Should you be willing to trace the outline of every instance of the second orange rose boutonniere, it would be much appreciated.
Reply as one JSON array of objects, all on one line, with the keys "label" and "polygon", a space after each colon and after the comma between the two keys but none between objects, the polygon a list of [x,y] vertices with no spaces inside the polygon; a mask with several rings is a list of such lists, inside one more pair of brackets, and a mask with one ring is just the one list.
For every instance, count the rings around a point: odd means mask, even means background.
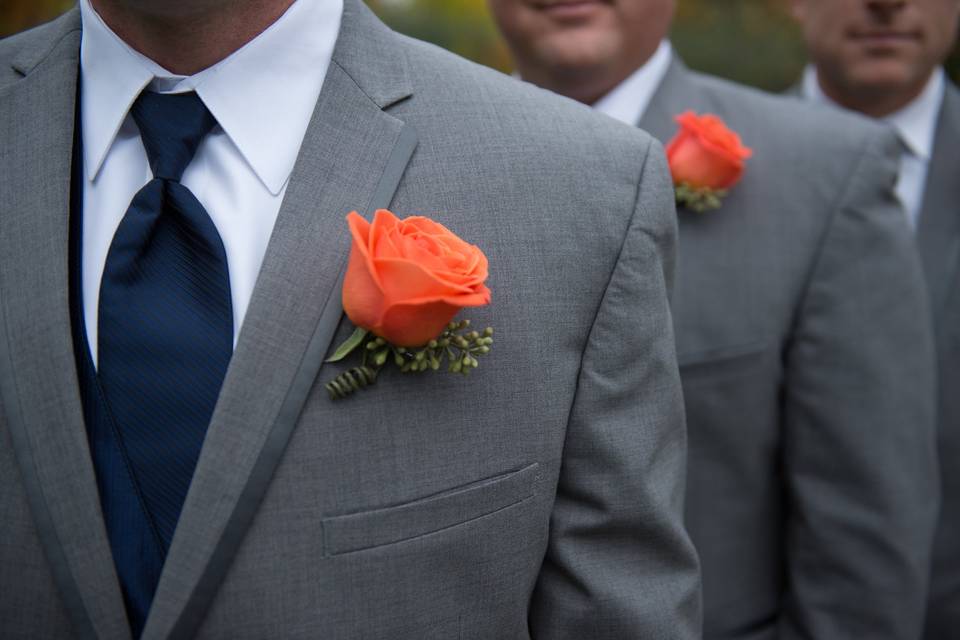
[{"label": "second orange rose boutonniere", "polygon": [[347,220],[352,238],[352,246],[342,294],[343,309],[357,329],[336,351],[328,362],[340,361],[357,349],[361,349],[361,365],[341,374],[325,386],[332,399],[340,399],[375,382],[381,368],[392,361],[403,373],[416,373],[439,369],[446,362],[447,371],[464,374],[479,365],[478,357],[489,353],[494,330],[472,331],[468,320],[454,321],[461,308],[482,306],[490,303],[491,293],[484,283],[488,274],[488,260],[479,248],[464,241],[442,225],[425,217],[411,217],[401,220],[388,210],[377,210],[372,224],[355,212],[348,213]]},{"label": "second orange rose boutonniere", "polygon": [[752,156],[752,150],[743,145],[739,136],[728,128],[721,118],[713,114],[698,115],[690,110],[676,117],[680,130],[665,148],[674,183],[677,203],[700,213],[718,208],[727,193],[742,177],[746,160]]}]

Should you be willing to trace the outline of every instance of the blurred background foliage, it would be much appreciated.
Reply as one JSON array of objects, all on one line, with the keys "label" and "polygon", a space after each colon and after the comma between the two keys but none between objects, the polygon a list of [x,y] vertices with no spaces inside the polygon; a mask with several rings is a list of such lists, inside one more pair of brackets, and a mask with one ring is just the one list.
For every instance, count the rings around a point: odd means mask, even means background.
[{"label": "blurred background foliage", "polygon": [[74,2],[63,0],[0,0],[0,37],[12,34],[32,26],[49,20],[72,6]]},{"label": "blurred background foliage", "polygon": [[[771,90],[782,90],[795,82],[805,59],[798,31],[786,10],[786,0],[678,0],[678,9],[671,38],[676,48],[690,67]],[[365,0],[395,30],[437,44],[473,60],[506,71],[511,69],[509,56],[493,25],[484,0]],[[74,4],[71,0],[0,0],[0,37],[11,34],[52,18]],[[955,52],[947,65],[955,81],[960,79],[960,52]]]}]

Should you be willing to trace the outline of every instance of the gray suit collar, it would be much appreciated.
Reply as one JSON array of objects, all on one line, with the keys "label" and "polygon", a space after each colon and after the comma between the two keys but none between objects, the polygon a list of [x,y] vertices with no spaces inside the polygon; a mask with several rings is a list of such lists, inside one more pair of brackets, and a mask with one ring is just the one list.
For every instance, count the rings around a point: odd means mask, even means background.
[{"label": "gray suit collar", "polygon": [[924,198],[918,225],[917,239],[933,306],[934,318],[938,321],[960,261],[960,183],[955,175],[960,162],[960,91],[948,82],[937,126],[935,143],[929,166]]},{"label": "gray suit collar", "polygon": [[361,0],[345,0],[341,29],[333,55],[333,60],[369,99],[381,109],[386,109],[413,93],[404,50],[398,46],[398,35],[377,19]]},{"label": "gray suit collar", "polygon": [[[344,218],[347,212],[388,206],[417,143],[413,131],[384,110],[413,94],[404,51],[397,36],[379,22],[359,0],[346,0],[342,26],[329,70],[289,184],[171,547],[144,632],[143,638],[189,637],[195,633],[254,517],[306,399],[313,388],[341,315],[340,284],[350,242]],[[0,93],[0,130],[7,146],[0,160],[0,330],[0,393],[39,533],[76,631],[81,637],[124,638],[130,635],[102,517],[82,416],[71,338],[68,293],[68,213],[80,28],[76,10],[44,28],[17,59],[16,68],[27,77]]]},{"label": "gray suit collar", "polygon": [[705,99],[692,79],[691,73],[680,59],[674,54],[670,65],[638,125],[665,145],[674,136],[678,128],[675,117],[686,110],[701,110]]}]

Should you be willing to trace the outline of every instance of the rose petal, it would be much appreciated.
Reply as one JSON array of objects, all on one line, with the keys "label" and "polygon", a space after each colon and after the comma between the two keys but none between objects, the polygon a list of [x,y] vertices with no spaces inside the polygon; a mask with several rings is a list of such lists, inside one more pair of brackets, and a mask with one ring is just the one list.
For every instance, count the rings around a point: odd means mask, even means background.
[{"label": "rose petal", "polygon": [[444,302],[453,306],[464,308],[482,306],[489,304],[491,297],[491,292],[486,286],[480,285],[476,290],[470,293],[460,294],[437,298],[430,297],[416,298],[409,299],[397,304],[410,305],[424,305],[436,302]]},{"label": "rose petal", "polygon": [[707,114],[699,116],[690,110],[676,117],[676,120],[684,130],[697,137],[700,142],[715,152],[729,158],[733,162],[739,162],[752,156],[752,150],[744,146],[739,136],[727,127],[723,120],[712,114]]},{"label": "rose petal", "polygon": [[370,330],[380,324],[384,309],[384,297],[381,289],[368,267],[369,263],[355,242],[351,251],[342,291],[342,302],[345,313],[354,325]]},{"label": "rose petal", "polygon": [[387,258],[399,258],[403,256],[403,252],[401,246],[401,237],[397,229],[393,228],[381,236],[378,240],[374,257]]},{"label": "rose petal", "polygon": [[423,237],[401,236],[400,243],[402,250],[402,258],[415,262],[420,265],[426,270],[431,271],[442,269],[446,266],[438,254],[438,249],[437,244],[434,239]]},{"label": "rose petal", "polygon": [[384,237],[388,236],[398,228],[399,220],[390,212],[386,210],[378,210],[375,214],[374,219],[371,225],[369,237],[369,253],[374,258],[378,257],[383,250],[382,246]]},{"label": "rose petal", "polygon": [[351,211],[347,217],[348,227],[351,233],[353,240],[351,252],[358,251],[366,262],[370,276],[376,281],[379,287],[379,279],[373,267],[372,261],[372,257],[369,250],[371,230],[371,224],[367,221],[355,211]]},{"label": "rose petal", "polygon": [[730,188],[741,178],[744,168],[744,160],[752,155],[752,151],[742,145],[740,138],[724,124],[720,118],[711,114],[699,116],[689,111],[675,117],[681,128],[667,146],[666,153],[675,184],[686,183],[696,187],[716,189]]},{"label": "rose petal", "polygon": [[396,346],[409,347],[419,347],[440,335],[445,327],[459,311],[460,307],[441,301],[393,305],[386,310],[380,324],[375,333]]},{"label": "rose petal", "polygon": [[438,335],[460,308],[489,304],[491,292],[484,284],[488,270],[487,258],[478,247],[465,242],[439,223],[424,217],[413,217],[401,220],[387,210],[377,210],[372,223],[368,223],[354,211],[348,216],[353,242],[343,293],[344,308],[352,322],[402,346],[422,344]]},{"label": "rose petal", "polygon": [[441,224],[429,218],[422,216],[411,216],[403,220],[403,225],[410,233],[420,231],[425,234],[446,237],[454,234]]},{"label": "rose petal", "polygon": [[374,261],[387,305],[393,304],[416,298],[439,298],[443,296],[472,293],[469,288],[440,279],[436,275],[415,262],[403,259],[386,259]]},{"label": "rose petal", "polygon": [[717,189],[729,188],[739,179],[742,169],[742,163],[733,163],[726,157],[713,153],[691,137],[672,148],[668,157],[675,183],[687,183],[696,187],[707,187]]}]

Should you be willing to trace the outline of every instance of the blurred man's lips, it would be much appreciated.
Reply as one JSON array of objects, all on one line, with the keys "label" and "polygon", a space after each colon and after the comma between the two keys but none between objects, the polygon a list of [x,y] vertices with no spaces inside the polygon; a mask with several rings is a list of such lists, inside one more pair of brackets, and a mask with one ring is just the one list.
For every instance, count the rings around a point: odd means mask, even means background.
[{"label": "blurred man's lips", "polygon": [[862,44],[881,47],[888,46],[896,46],[908,43],[916,42],[920,40],[920,33],[911,31],[855,31],[850,34],[852,39]]},{"label": "blurred man's lips", "polygon": [[597,9],[605,5],[609,4],[609,0],[536,0],[533,4],[534,7],[552,17],[559,20],[577,20],[590,17]]}]

